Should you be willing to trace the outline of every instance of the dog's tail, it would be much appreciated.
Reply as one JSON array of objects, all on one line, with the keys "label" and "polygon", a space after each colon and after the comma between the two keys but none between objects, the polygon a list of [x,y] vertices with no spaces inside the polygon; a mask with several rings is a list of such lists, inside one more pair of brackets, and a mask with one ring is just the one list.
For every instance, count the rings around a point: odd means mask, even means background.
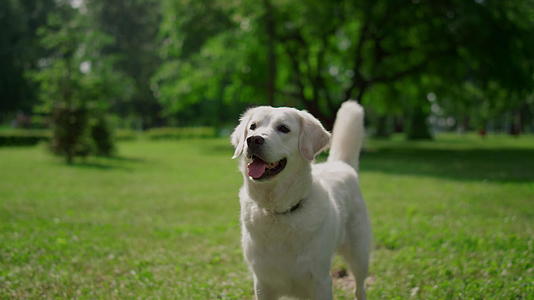
[{"label": "dog's tail", "polygon": [[356,101],[350,100],[343,103],[337,113],[332,135],[330,151],[328,161],[336,161],[340,160],[347,163],[357,170],[359,165],[359,156],[364,136],[364,110]]}]

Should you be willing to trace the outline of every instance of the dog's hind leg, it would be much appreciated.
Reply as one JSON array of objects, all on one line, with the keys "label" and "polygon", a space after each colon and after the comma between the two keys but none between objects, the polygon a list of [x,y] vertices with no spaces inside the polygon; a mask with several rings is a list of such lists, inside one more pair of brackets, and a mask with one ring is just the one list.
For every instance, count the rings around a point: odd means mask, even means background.
[{"label": "dog's hind leg", "polygon": [[355,296],[357,300],[365,300],[366,298],[364,284],[368,271],[368,254],[366,250],[361,247],[354,245],[353,247],[344,249],[340,253],[344,258],[349,266],[350,270],[354,277],[356,285]]},{"label": "dog's hind leg", "polygon": [[364,283],[368,273],[370,250],[370,235],[366,232],[361,231],[362,227],[358,233],[358,228],[353,228],[348,234],[346,244],[340,249],[339,254],[341,254],[349,266],[355,280],[356,286],[355,297],[359,300],[365,300],[366,298]]},{"label": "dog's hind leg", "polygon": [[331,278],[329,274],[326,274],[324,278],[315,282],[315,287],[313,290],[311,297],[312,300],[331,300],[333,299],[332,288],[332,282]]}]

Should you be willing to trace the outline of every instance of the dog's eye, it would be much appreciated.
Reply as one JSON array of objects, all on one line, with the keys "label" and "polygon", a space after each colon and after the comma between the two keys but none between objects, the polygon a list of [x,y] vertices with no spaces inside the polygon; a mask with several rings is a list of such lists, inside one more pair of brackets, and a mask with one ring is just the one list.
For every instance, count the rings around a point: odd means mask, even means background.
[{"label": "dog's eye", "polygon": [[256,128],[256,124],[254,123],[250,125],[250,130],[255,130]]},{"label": "dog's eye", "polygon": [[277,128],[277,130],[283,133],[289,133],[290,131],[290,129],[285,125],[279,125]]}]

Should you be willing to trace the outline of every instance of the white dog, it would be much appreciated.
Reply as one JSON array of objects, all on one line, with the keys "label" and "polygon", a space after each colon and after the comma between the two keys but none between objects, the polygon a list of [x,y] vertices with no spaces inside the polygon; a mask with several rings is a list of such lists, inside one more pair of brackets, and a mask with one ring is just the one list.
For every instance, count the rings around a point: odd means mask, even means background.
[{"label": "white dog", "polygon": [[245,112],[230,138],[235,148],[234,158],[241,157],[240,166],[244,179],[244,184],[240,191],[242,242],[245,258],[253,274],[256,299],[277,299],[283,296],[313,299],[332,299],[332,281],[330,275],[331,260],[336,251],[345,258],[355,278],[357,300],[365,299],[364,283],[368,269],[371,239],[370,227],[366,207],[361,195],[356,171],[364,132],[363,123],[363,109],[355,101],[347,101],[340,107],[334,127],[330,153],[327,163],[312,164],[316,155],[329,145],[330,135],[316,118],[307,112],[290,108],[256,107]]}]

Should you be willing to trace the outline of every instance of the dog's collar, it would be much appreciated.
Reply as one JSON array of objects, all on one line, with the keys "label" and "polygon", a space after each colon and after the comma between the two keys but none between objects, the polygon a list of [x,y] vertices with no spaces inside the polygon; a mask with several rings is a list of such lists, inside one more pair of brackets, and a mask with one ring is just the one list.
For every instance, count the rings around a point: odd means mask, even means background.
[{"label": "dog's collar", "polygon": [[275,214],[280,215],[285,215],[290,214],[294,212],[300,208],[305,199],[304,198],[287,210],[283,212],[276,212],[275,210]]}]

